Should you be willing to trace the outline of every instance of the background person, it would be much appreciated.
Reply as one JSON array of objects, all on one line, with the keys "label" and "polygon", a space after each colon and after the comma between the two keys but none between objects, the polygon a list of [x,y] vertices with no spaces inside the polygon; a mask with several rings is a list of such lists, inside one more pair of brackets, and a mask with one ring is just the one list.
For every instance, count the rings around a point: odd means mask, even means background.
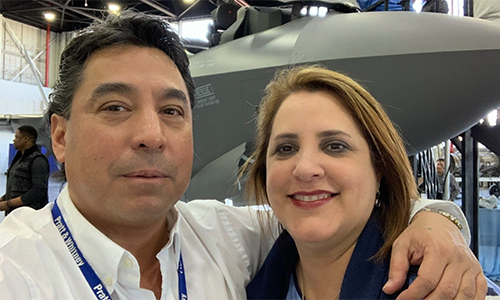
[{"label": "background person", "polygon": [[41,153],[36,144],[38,134],[34,127],[27,125],[23,125],[16,130],[13,145],[17,151],[7,171],[7,176],[6,193],[0,199],[0,211],[5,211],[6,216],[15,209],[22,206],[30,207],[34,209],[39,209],[45,206],[48,202],[48,191],[49,164],[46,157]]},{"label": "background person", "polygon": [[[448,6],[448,2],[445,0],[426,0],[422,7],[421,11],[424,12],[435,12],[447,14],[449,10]],[[439,11],[436,11],[436,1],[439,1]]]},{"label": "background person", "polygon": [[[388,10],[391,11],[402,11],[403,9],[401,0],[389,0],[388,3]],[[357,0],[357,2],[361,10],[365,10],[371,6],[378,3],[380,1],[378,0]],[[382,3],[373,9],[373,11],[384,11],[385,9],[385,3]],[[414,10],[412,5],[414,1],[415,0],[411,0],[410,6],[410,10],[412,11]]]},{"label": "background person", "polygon": [[[445,161],[442,157],[436,160],[436,169],[438,176],[438,186],[437,199],[454,201],[460,193],[460,188],[457,183],[454,175],[446,171],[445,170]],[[444,199],[444,189],[446,177],[447,173],[449,173],[449,177],[450,195],[450,199]]]},{"label": "background person", "polygon": [[[191,173],[193,153],[192,128],[192,108],[194,104],[194,85],[188,69],[188,60],[178,36],[163,18],[126,11],[87,28],[71,41],[61,56],[59,78],[54,88],[47,117],[50,121],[53,154],[64,166],[67,184],[55,202],[38,211],[20,209],[9,215],[0,225],[0,297],[8,299],[102,299],[108,297],[115,299],[241,299],[245,299],[245,287],[261,265],[274,240],[261,232],[255,210],[227,206],[217,201],[177,202],[188,186]],[[467,287],[476,282],[459,280],[461,274],[469,274],[480,264],[466,255],[466,245],[457,228],[446,227],[449,221],[435,213],[421,212],[399,238],[400,246],[393,250],[400,255],[393,259],[393,278],[390,284],[395,291],[402,286],[409,262],[407,257],[417,251],[425,252],[424,263],[429,261],[430,271],[420,275],[431,283],[414,289],[413,296],[426,295],[435,288],[442,289],[450,285]],[[461,214],[446,202],[430,202],[426,205],[447,207],[453,213]],[[428,224],[439,224],[439,230],[427,231]],[[454,275],[451,282],[446,275],[451,269]],[[437,257],[446,264],[431,263]],[[433,282],[431,278],[439,278],[445,276],[442,280]],[[413,205],[418,211],[421,203]],[[457,242],[448,243],[451,237]]]},{"label": "background person", "polygon": [[[395,298],[398,294],[389,296],[381,291],[388,278],[391,246],[409,221],[411,204],[418,196],[416,185],[401,138],[380,104],[362,87],[347,76],[319,67],[297,67],[280,72],[266,88],[266,95],[259,107],[256,148],[247,183],[249,197],[256,199],[257,204],[269,204],[284,230],[276,242],[262,268],[247,288],[248,299],[384,299]],[[455,295],[433,294],[436,298],[450,297],[473,299],[475,290],[461,290]],[[484,283],[477,287],[478,297],[484,297],[486,289]],[[475,271],[476,279],[485,280],[481,271],[479,267]],[[474,256],[469,249],[468,256]]]}]

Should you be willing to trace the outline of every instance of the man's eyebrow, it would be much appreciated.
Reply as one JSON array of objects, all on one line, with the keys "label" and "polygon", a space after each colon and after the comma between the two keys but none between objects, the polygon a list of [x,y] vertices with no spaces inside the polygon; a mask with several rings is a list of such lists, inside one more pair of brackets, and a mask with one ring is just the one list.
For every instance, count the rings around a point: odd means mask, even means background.
[{"label": "man's eyebrow", "polygon": [[179,89],[173,88],[170,88],[163,90],[160,95],[160,98],[163,99],[176,99],[182,101],[185,105],[189,105],[188,102],[186,94],[181,90]]},{"label": "man's eyebrow", "polygon": [[351,137],[349,134],[343,131],[339,130],[326,130],[328,131],[323,131],[318,134],[318,137],[321,138],[331,137],[338,136],[342,136]]},{"label": "man's eyebrow", "polygon": [[92,91],[91,98],[93,98],[112,93],[125,94],[129,94],[133,93],[136,89],[132,86],[131,85],[119,82],[114,82],[112,83],[106,83],[100,84],[97,88]]}]

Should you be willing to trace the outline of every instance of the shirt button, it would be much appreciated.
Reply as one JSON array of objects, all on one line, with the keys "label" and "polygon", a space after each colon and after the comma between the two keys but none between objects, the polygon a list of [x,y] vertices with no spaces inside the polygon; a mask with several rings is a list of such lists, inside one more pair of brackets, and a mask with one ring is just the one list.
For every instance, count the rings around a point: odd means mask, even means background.
[{"label": "shirt button", "polygon": [[114,280],[113,279],[113,278],[109,276],[104,279],[104,283],[106,286],[110,286],[113,285]]},{"label": "shirt button", "polygon": [[131,259],[129,258],[125,258],[123,261],[123,265],[124,267],[129,269],[133,267],[133,263]]}]

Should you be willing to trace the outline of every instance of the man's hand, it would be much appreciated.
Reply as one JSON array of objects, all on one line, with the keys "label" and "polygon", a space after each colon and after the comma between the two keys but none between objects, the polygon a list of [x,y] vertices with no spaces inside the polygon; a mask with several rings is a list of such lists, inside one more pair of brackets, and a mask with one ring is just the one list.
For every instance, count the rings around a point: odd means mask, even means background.
[{"label": "man's hand", "polygon": [[476,258],[465,242],[456,225],[440,214],[433,212],[420,212],[413,219],[410,225],[393,244],[390,266],[389,279],[383,290],[386,294],[391,294],[401,289],[405,281],[410,265],[420,265],[417,277],[410,287],[399,295],[398,299],[484,299],[487,291],[487,284],[480,265]]},{"label": "man's hand", "polygon": [[0,201],[0,211],[4,211],[8,209],[7,201]]}]

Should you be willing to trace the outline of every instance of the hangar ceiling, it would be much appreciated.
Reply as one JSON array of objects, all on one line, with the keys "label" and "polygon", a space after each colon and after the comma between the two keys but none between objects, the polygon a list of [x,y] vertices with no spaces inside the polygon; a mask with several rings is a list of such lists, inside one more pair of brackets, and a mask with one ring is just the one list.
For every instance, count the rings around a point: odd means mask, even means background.
[{"label": "hangar ceiling", "polygon": [[[0,14],[7,18],[42,29],[47,29],[47,21],[43,14],[50,11],[56,15],[55,19],[51,23],[51,31],[58,32],[66,32],[81,29],[88,26],[95,19],[99,19],[108,14],[108,4],[113,3],[118,4],[122,9],[127,8],[132,8],[145,13],[163,16],[175,21],[209,16],[211,11],[216,8],[217,2],[222,0],[129,0],[0,0]],[[279,1],[271,1],[235,0],[235,4],[258,6],[277,6],[284,4]]]}]

